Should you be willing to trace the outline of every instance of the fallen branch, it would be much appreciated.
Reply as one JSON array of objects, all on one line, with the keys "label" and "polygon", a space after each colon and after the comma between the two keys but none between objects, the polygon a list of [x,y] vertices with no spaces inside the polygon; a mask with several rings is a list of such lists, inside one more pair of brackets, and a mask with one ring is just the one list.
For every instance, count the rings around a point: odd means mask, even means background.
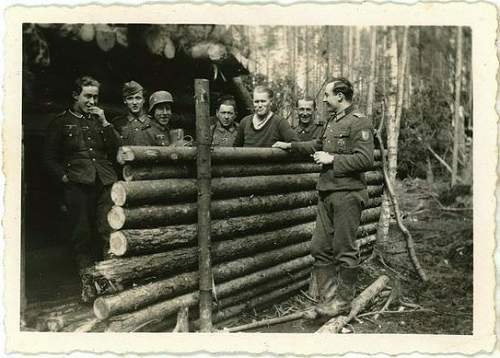
[{"label": "fallen branch", "polygon": [[361,318],[374,315],[387,314],[407,313],[421,312],[425,312],[438,313],[433,310],[423,308],[421,309],[408,310],[394,311],[390,311],[386,310],[386,311],[381,310],[379,311],[369,312],[359,315],[358,318]]},{"label": "fallen branch", "polygon": [[389,276],[382,275],[376,280],[352,301],[350,314],[346,316],[338,316],[331,319],[316,331],[316,333],[339,333],[345,325],[346,325],[353,319],[358,316],[359,313],[364,310],[369,303],[386,287],[389,282]]},{"label": "fallen branch", "polygon": [[390,179],[387,172],[384,151],[384,147],[380,132],[382,126],[381,124],[379,130],[375,132],[376,138],[377,138],[382,155],[381,154],[382,167],[384,178],[384,182],[386,186],[387,192],[394,208],[394,212],[397,222],[399,228],[405,237],[410,258],[413,265],[418,274],[422,281],[427,282],[428,278],[425,272],[421,266],[415,251],[415,245],[412,237],[409,231],[403,223],[401,217],[401,213],[398,200],[396,196]]},{"label": "fallen branch", "polygon": [[231,333],[243,331],[251,329],[283,323],[301,319],[305,318],[308,319],[316,319],[316,312],[311,309],[305,311],[299,312],[279,317],[267,319],[238,326],[226,329],[226,331]]}]

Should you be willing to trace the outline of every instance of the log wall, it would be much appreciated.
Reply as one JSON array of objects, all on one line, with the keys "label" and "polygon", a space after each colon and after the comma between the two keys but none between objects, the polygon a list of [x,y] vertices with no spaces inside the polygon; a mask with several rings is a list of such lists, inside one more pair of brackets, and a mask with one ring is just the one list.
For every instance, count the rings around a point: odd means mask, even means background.
[{"label": "log wall", "polygon": [[[175,322],[175,316],[182,307],[196,307],[199,301],[198,282],[198,269],[196,182],[196,149],[180,147],[121,147],[117,158],[123,165],[123,180],[112,187],[112,199],[115,205],[108,215],[108,223],[115,231],[111,234],[109,257],[86,271],[83,284],[99,287],[94,303],[94,316],[105,323],[106,330],[120,332],[165,330]],[[315,186],[321,167],[312,163],[310,158],[293,156],[284,151],[268,148],[214,148],[211,186],[212,202],[210,207],[213,273],[214,288],[212,295],[219,310],[214,317],[214,323],[232,317],[247,308],[263,304],[304,287],[313,259],[309,255],[309,244],[314,228],[317,196]],[[362,218],[356,241],[361,256],[369,254],[375,239],[383,189],[379,163],[375,162],[374,167],[365,174],[370,199],[362,213]],[[191,324],[196,328],[199,323],[191,313]]]}]

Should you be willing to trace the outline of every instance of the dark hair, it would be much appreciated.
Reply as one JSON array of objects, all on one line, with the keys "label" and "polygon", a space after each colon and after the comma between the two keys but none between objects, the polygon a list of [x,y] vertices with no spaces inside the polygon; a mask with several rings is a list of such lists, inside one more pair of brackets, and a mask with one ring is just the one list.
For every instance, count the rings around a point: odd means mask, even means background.
[{"label": "dark hair", "polygon": [[353,95],[353,88],[351,82],[345,78],[341,77],[337,78],[333,78],[331,82],[329,82],[334,84],[333,89],[333,93],[335,94],[340,93],[344,94],[345,99],[348,101],[352,101]]},{"label": "dark hair", "polygon": [[268,87],[261,85],[259,85],[255,87],[253,91],[255,94],[255,92],[262,93],[267,93],[269,99],[273,99],[274,95],[274,92]]},{"label": "dark hair", "polygon": [[299,105],[299,101],[312,101],[313,103],[313,108],[316,109],[316,102],[314,98],[309,96],[305,96],[302,98],[297,99],[296,103],[296,107],[300,106]]},{"label": "dark hair", "polygon": [[217,105],[216,109],[219,110],[221,105],[226,105],[231,106],[233,107],[235,112],[237,112],[236,102],[235,98],[231,95],[223,95],[217,99]]},{"label": "dark hair", "polygon": [[98,81],[92,77],[88,76],[83,76],[78,78],[77,78],[74,83],[72,94],[74,94],[79,95],[81,92],[83,87],[88,86],[94,86],[99,88],[101,86],[100,85],[99,81]]}]

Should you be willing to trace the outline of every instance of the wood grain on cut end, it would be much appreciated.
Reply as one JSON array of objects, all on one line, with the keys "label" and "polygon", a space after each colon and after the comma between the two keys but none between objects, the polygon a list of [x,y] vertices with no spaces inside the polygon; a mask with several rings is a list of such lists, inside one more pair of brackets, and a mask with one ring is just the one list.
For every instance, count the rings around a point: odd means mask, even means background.
[{"label": "wood grain on cut end", "polygon": [[114,204],[114,205],[121,206],[125,205],[126,201],[127,195],[123,182],[119,181],[120,182],[117,182],[112,185],[111,194],[111,198]]},{"label": "wood grain on cut end", "polygon": [[122,256],[126,254],[127,252],[127,240],[125,236],[122,232],[116,231],[118,232],[113,232],[110,236],[109,244],[110,248],[109,247],[110,253],[111,253],[117,256]]},{"label": "wood grain on cut end", "polygon": [[123,208],[119,206],[115,206],[108,212],[107,219],[108,219],[108,223],[112,229],[117,230],[121,229],[124,226],[126,219],[125,213]]}]

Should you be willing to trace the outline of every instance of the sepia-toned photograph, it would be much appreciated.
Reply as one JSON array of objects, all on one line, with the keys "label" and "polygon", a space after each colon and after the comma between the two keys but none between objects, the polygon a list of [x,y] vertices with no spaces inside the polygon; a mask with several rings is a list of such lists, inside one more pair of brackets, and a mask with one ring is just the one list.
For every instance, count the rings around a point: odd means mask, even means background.
[{"label": "sepia-toned photograph", "polygon": [[238,21],[86,21],[21,21],[18,26],[21,103],[18,122],[20,139],[19,214],[18,303],[16,313],[19,333],[52,332],[61,332],[105,336],[110,332],[159,334],[189,333],[192,338],[208,333],[228,337],[268,337],[336,337],[390,334],[473,338],[477,333],[478,265],[478,207],[477,141],[474,126],[478,98],[474,27],[465,25],[401,24],[276,23],[242,24]]}]

